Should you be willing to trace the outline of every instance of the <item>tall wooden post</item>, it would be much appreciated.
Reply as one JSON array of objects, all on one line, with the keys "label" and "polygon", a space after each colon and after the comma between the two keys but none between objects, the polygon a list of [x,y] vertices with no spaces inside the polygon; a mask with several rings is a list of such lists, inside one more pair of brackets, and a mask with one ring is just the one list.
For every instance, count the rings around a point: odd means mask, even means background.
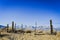
[{"label": "tall wooden post", "polygon": [[9,24],[7,24],[7,33],[9,30]]},{"label": "tall wooden post", "polygon": [[50,26],[51,34],[53,34],[53,29],[52,20],[50,20]]},{"label": "tall wooden post", "polygon": [[14,21],[12,21],[12,30],[14,33]]}]

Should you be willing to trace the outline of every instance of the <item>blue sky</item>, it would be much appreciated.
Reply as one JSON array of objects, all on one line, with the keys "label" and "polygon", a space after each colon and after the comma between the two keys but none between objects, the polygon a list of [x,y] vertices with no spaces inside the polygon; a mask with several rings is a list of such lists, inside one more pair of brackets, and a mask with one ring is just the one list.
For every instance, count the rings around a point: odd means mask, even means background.
[{"label": "blue sky", "polygon": [[10,24],[11,26],[11,22],[14,21],[19,25],[21,24],[28,25],[35,25],[36,20],[37,22],[38,25],[49,26],[49,20],[52,19],[53,21],[54,28],[55,27],[59,27],[60,25],[59,26],[60,22],[60,1],[58,0],[0,0],[0,24],[3,25]]}]

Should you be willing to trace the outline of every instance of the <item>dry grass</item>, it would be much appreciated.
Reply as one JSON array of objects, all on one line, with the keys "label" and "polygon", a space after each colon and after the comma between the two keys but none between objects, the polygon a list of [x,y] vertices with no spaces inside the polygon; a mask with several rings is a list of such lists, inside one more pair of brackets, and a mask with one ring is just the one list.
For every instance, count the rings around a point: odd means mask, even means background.
[{"label": "dry grass", "polygon": [[[6,36],[0,37],[0,40],[60,40],[60,32],[57,33],[57,35],[49,35],[44,32],[45,33],[40,33],[40,35],[34,35],[34,32],[30,33],[19,34],[17,33],[9,33],[3,32],[0,34],[7,34],[9,36],[4,35]],[[44,35],[43,36],[43,34],[44,34]]]}]

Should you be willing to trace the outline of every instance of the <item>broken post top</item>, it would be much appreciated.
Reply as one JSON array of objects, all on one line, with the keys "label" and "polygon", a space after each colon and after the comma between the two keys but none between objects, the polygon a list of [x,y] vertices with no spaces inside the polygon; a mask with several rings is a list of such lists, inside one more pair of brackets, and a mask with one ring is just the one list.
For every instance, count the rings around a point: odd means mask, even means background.
[{"label": "broken post top", "polygon": [[9,27],[9,24],[7,24],[7,27]]},{"label": "broken post top", "polygon": [[14,23],[14,21],[11,22]]}]

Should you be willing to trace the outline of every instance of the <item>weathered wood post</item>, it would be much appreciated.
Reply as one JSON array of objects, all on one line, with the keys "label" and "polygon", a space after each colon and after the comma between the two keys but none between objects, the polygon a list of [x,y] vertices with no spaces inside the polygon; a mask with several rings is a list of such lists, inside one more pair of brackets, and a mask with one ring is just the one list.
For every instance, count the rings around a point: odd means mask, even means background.
[{"label": "weathered wood post", "polygon": [[23,24],[21,24],[21,30],[23,30]]},{"label": "weathered wood post", "polygon": [[9,24],[7,24],[7,33],[9,30]]},{"label": "weathered wood post", "polygon": [[36,34],[37,22],[35,22],[35,34]]},{"label": "weathered wood post", "polygon": [[23,24],[21,24],[21,30],[24,36],[24,33]]},{"label": "weathered wood post", "polygon": [[12,21],[12,32],[14,32],[14,21]]},{"label": "weathered wood post", "polygon": [[51,34],[53,34],[53,29],[52,20],[50,20],[50,26]]},{"label": "weathered wood post", "polygon": [[15,22],[14,32],[16,33],[16,24]]},{"label": "weathered wood post", "polygon": [[15,24],[15,31],[16,29],[16,22]]},{"label": "weathered wood post", "polygon": [[0,38],[1,36],[1,28],[0,30]]}]

